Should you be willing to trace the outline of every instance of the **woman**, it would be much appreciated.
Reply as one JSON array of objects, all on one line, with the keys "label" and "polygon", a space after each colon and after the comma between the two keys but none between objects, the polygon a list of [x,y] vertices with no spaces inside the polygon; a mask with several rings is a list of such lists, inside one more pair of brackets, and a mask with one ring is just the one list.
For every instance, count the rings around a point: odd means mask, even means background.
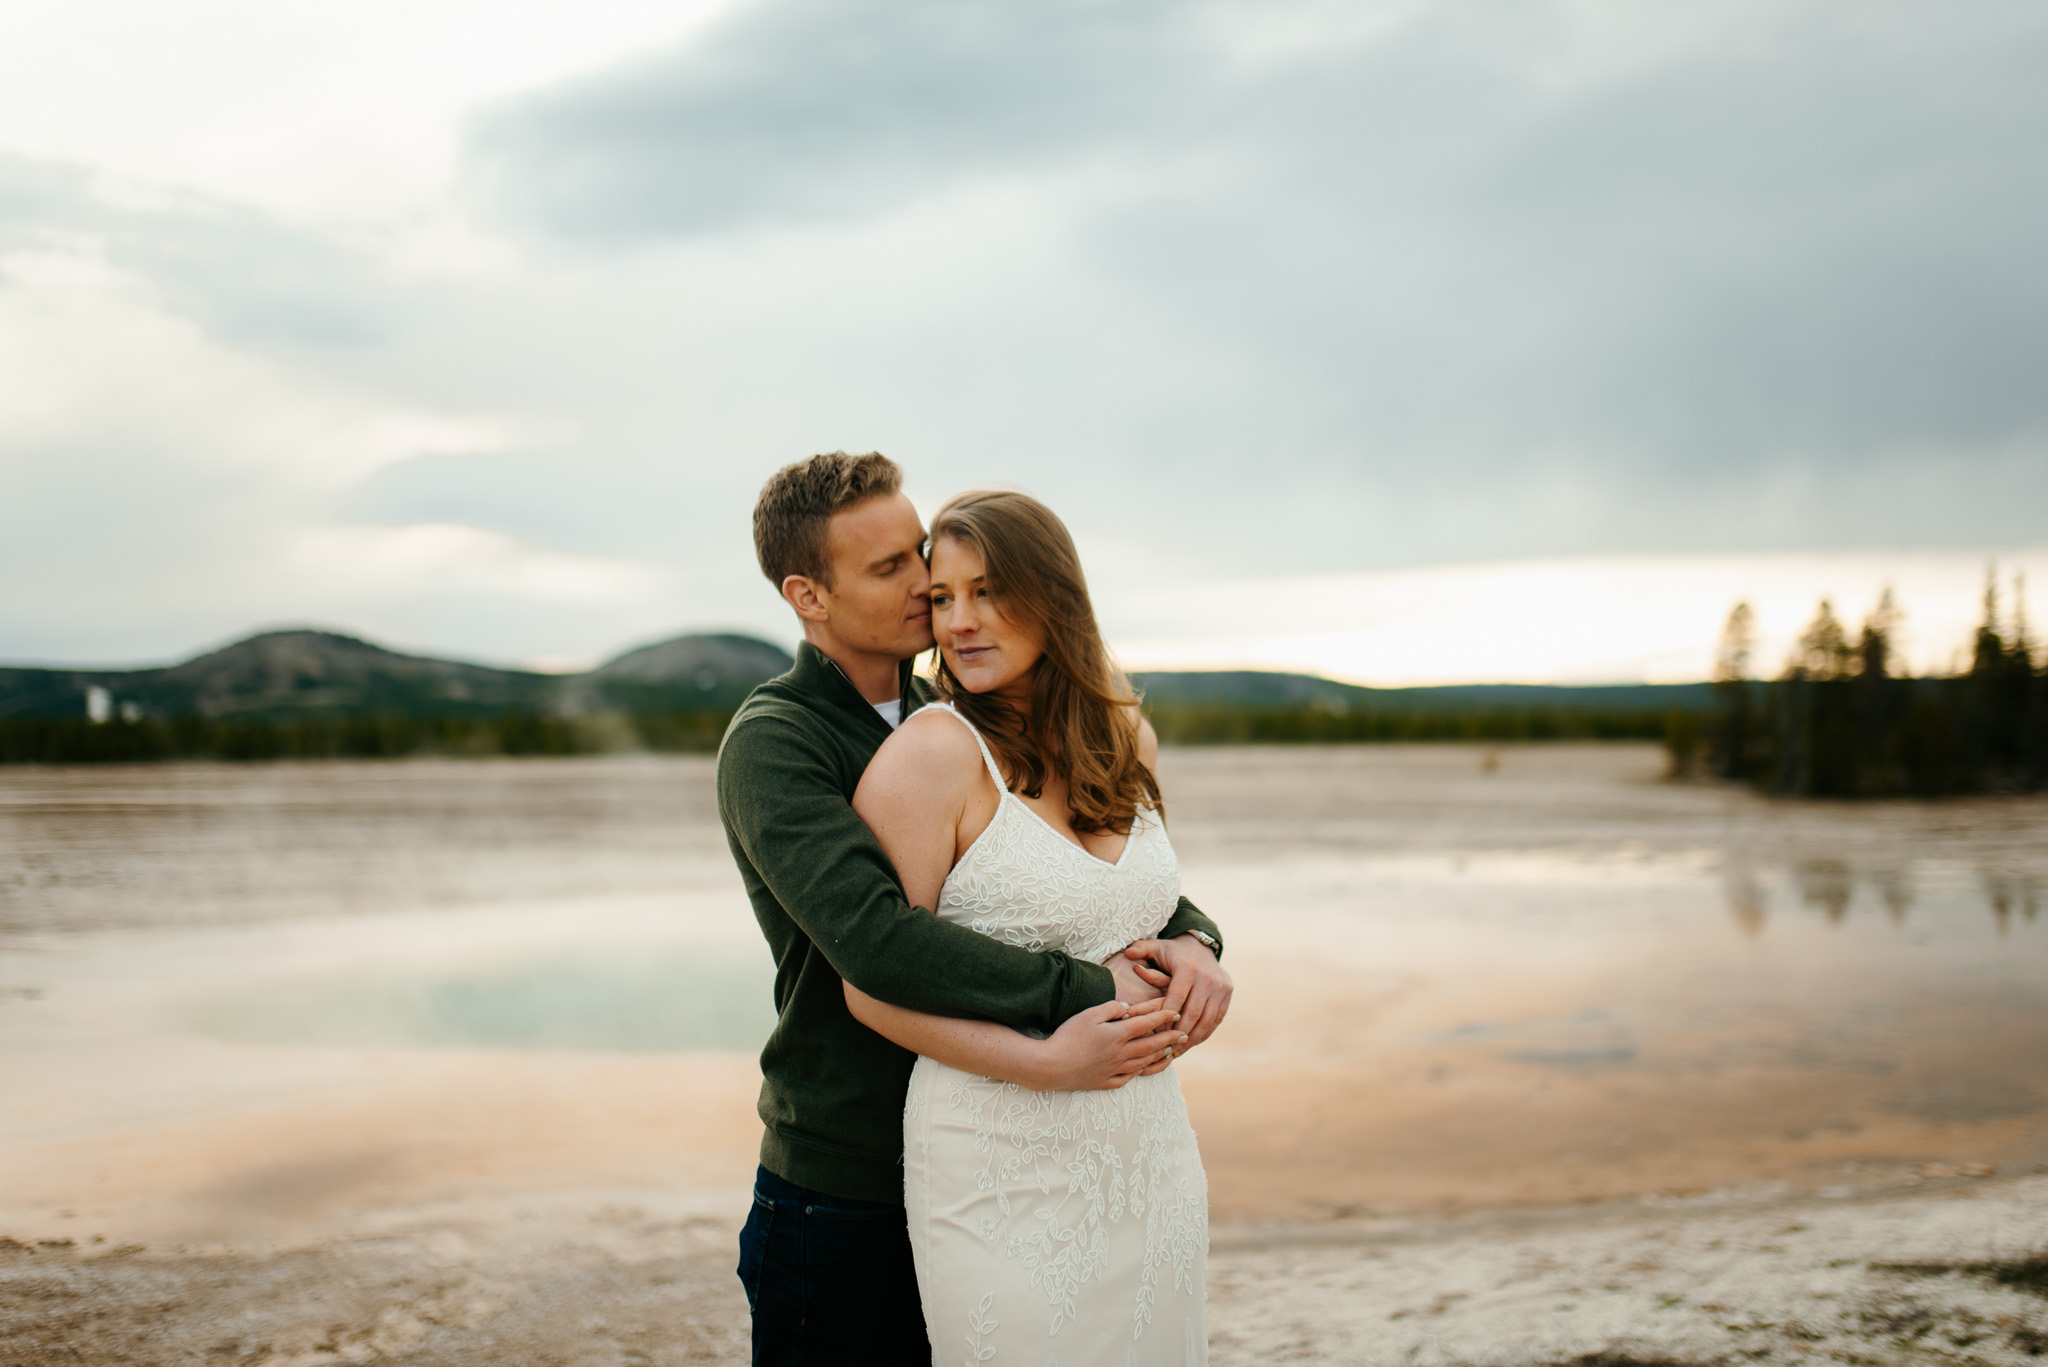
[{"label": "woman", "polygon": [[[1207,1220],[1206,1178],[1170,1059],[1181,1036],[1165,1012],[1130,1018],[1116,1002],[1080,1014],[1043,1041],[992,1024],[928,1016],[882,1003],[847,986],[849,1008],[867,1026],[918,1054],[905,1109],[906,1213],[934,1362],[966,1362],[1199,1364],[1207,1362],[1204,1299]],[[931,616],[940,656],[934,703],[908,719],[871,762],[853,801],[895,863],[910,901],[1012,944],[1104,961],[1163,928],[1179,898],[1179,866],[1163,828],[1154,736],[1101,643],[1073,541],[1050,509],[1019,493],[971,493],[948,502],[931,526]]]}]

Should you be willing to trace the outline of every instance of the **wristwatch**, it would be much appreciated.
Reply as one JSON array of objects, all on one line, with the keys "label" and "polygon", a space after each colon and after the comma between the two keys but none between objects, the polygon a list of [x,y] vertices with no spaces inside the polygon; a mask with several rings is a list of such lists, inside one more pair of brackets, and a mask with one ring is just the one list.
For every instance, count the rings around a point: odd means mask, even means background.
[{"label": "wristwatch", "polygon": [[1198,929],[1190,929],[1182,933],[1195,939],[1209,948],[1212,952],[1220,957],[1222,946],[1214,937]]}]

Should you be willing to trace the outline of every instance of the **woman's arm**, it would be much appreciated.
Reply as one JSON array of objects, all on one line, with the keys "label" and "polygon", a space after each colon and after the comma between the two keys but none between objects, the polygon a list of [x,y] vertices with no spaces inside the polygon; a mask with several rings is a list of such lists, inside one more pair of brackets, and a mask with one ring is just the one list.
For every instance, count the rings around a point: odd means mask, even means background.
[{"label": "woman's arm", "polygon": [[974,736],[959,720],[943,713],[925,712],[912,716],[881,746],[864,773],[852,802],[855,813],[866,823],[894,865],[907,899],[914,907],[935,907],[945,878],[958,857],[963,822],[976,834],[986,825],[999,798],[983,768]]},{"label": "woman's arm", "polygon": [[1154,1065],[1163,1065],[1188,1037],[1172,1029],[1177,1014],[1163,1008],[1132,1016],[1124,1003],[1112,1002],[1088,1009],[1067,1020],[1050,1039],[1036,1040],[994,1022],[964,1020],[920,1013],[878,1001],[846,983],[848,1008],[857,1020],[902,1047],[966,1072],[1015,1083],[1035,1091],[1116,1089]]},{"label": "woman's arm", "polygon": [[[964,846],[988,824],[1001,797],[986,774],[974,737],[957,719],[937,712],[912,717],[881,747],[865,773],[853,800],[854,811],[868,824],[897,869],[906,896],[915,906],[935,906],[946,876]],[[1157,1010],[1131,1018],[1122,1002],[1109,1002],[1077,1014],[1046,1040],[1034,1040],[1001,1024],[925,1014],[879,1001],[847,983],[844,988],[850,1011],[864,1024],[903,1047],[962,1070],[1038,1089],[1085,1090],[1114,1086],[1161,1058],[1181,1036],[1149,1037],[1177,1017]]]}]

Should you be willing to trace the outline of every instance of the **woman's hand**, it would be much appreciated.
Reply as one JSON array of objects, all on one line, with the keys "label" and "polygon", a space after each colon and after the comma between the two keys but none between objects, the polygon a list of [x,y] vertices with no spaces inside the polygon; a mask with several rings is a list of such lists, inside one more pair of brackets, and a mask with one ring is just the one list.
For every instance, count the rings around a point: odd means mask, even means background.
[{"label": "woman's hand", "polygon": [[1151,962],[1140,966],[1138,972],[1151,985],[1164,988],[1164,1006],[1183,1014],[1191,1048],[1210,1037],[1226,1016],[1235,987],[1212,950],[1189,935],[1169,941],[1144,940],[1133,943],[1124,951],[1127,959]]},{"label": "woman's hand", "polygon": [[1090,1090],[1117,1089],[1145,1070],[1164,1065],[1189,1037],[1172,1029],[1179,1013],[1162,1008],[1145,1010],[1114,1001],[1081,1012],[1068,1019],[1035,1053],[1037,1065],[1029,1085],[1033,1090]]}]

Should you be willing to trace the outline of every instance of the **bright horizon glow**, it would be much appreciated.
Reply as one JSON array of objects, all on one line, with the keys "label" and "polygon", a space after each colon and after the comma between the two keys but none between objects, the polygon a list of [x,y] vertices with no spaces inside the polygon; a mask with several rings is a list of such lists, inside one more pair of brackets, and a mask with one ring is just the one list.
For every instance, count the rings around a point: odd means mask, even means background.
[{"label": "bright horizon glow", "polygon": [[[1124,588],[1135,576],[1091,576],[1098,618],[1120,665],[1133,672],[1248,670],[1307,674],[1376,688],[1513,683],[1573,685],[1700,682],[1710,677],[1719,634],[1734,603],[1747,600],[1756,613],[1755,677],[1775,677],[1824,598],[1853,634],[1888,585],[1906,617],[1894,644],[1907,672],[1938,675],[1963,669],[1980,619],[1987,562],[1996,564],[2002,622],[2012,622],[2015,575],[2034,587],[2048,581],[2048,545],[1982,556],[1966,552],[1573,558],[1427,567],[1407,570]],[[505,594],[533,594],[600,608],[630,601],[648,619],[682,618],[661,608],[687,592],[652,566],[554,556],[474,527],[425,526],[319,537],[292,548],[302,564],[344,568],[359,585],[398,585],[419,575]],[[180,662],[260,631],[305,627],[354,634],[391,649],[548,673],[582,672],[631,649],[677,634],[740,631],[794,650],[800,633],[763,584],[758,614],[745,620],[637,631],[607,650],[492,656],[435,646],[384,607],[353,615],[331,598],[324,615],[271,620],[157,660],[3,660],[0,665],[124,670]]]},{"label": "bright horizon glow", "polygon": [[1899,651],[1912,673],[1948,673],[1966,660],[1981,608],[1987,558],[1997,563],[2002,607],[2009,621],[2014,573],[2039,586],[2048,574],[2048,547],[2035,546],[1990,557],[1961,553],[1580,558],[1434,567],[1390,572],[1307,576],[1161,589],[1135,601],[1109,598],[1102,616],[1123,629],[1111,632],[1121,664],[1133,671],[1243,669],[1306,673],[1370,686],[1405,687],[1468,683],[1689,683],[1710,677],[1719,634],[1734,603],[1747,599],[1758,616],[1754,675],[1774,677],[1825,597],[1853,633],[1888,584],[1905,613]]}]

